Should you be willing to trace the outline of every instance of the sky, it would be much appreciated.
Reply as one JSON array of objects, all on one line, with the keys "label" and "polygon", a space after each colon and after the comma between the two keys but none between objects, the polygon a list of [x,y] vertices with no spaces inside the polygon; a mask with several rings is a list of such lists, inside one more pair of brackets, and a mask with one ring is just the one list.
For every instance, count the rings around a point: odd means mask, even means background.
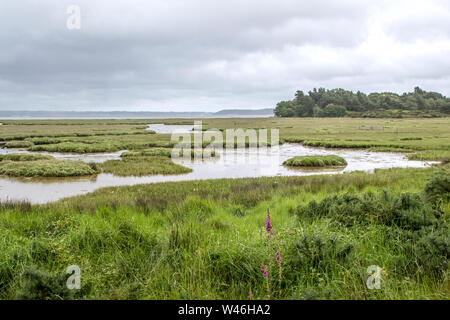
[{"label": "sky", "polygon": [[411,91],[416,86],[450,96],[450,0],[353,0],[317,0],[311,1],[289,0],[114,0],[1,0],[0,5],[0,110],[117,111],[217,111],[223,109],[255,109],[275,107],[278,101],[292,99],[296,90],[308,91],[315,87],[342,88],[369,93],[390,91],[400,93]]}]

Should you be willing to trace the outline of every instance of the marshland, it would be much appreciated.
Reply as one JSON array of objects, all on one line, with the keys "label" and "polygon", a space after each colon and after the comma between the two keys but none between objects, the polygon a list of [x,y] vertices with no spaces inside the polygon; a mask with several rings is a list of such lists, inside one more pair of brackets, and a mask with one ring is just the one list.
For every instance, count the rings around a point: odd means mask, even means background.
[{"label": "marshland", "polygon": [[[240,119],[203,119],[203,128],[224,130],[232,128],[276,128],[280,130],[280,154],[256,155],[260,165],[270,162],[274,171],[260,171],[257,163],[239,162],[240,157],[255,157],[245,149],[234,149],[197,162],[192,159],[173,162],[169,154],[175,144],[171,139],[170,130],[160,134],[161,127],[183,128],[189,133],[194,119],[136,120],[3,120],[0,129],[0,194],[0,289],[0,298],[57,299],[249,299],[386,299],[449,299],[449,212],[450,173],[448,165],[450,138],[450,118],[426,119],[354,119],[244,118]],[[336,160],[344,159],[347,165],[340,168],[291,169],[282,162],[294,157],[309,156],[313,161],[331,156]],[[80,290],[69,290],[65,287],[66,267],[77,264],[82,269],[82,286]],[[372,290],[367,287],[367,267],[377,265],[381,271],[381,290]],[[268,241],[267,224],[269,211],[272,236]]]}]

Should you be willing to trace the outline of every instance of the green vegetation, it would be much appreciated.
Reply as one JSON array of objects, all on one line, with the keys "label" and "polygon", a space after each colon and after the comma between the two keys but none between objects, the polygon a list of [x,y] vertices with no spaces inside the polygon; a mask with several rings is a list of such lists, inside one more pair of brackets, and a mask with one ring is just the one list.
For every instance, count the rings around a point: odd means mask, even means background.
[{"label": "green vegetation", "polygon": [[173,163],[170,157],[170,153],[162,155],[161,150],[166,150],[170,151],[170,149],[161,149],[159,151],[155,149],[153,153],[147,150],[141,154],[138,152],[130,152],[122,154],[124,160],[110,160],[103,163],[86,163],[81,161],[57,160],[50,155],[30,154],[23,153],[0,155],[0,175],[19,177],[55,177],[82,176],[95,174],[100,172],[111,173],[120,176],[137,176],[159,174],[178,174],[191,172],[192,170],[183,166]]},{"label": "green vegetation", "polygon": [[[282,258],[282,288],[278,287],[278,268],[273,268],[273,299],[449,299],[448,280],[448,262],[450,254],[449,224],[450,210],[449,197],[449,166],[445,168],[375,170],[375,174],[355,173],[329,176],[287,177],[194,181],[107,188],[47,205],[31,206],[23,202],[6,202],[0,204],[0,274],[0,298],[57,299],[247,299],[250,289],[254,299],[265,298],[266,284],[260,269],[261,262],[267,261],[266,209],[270,208],[273,236]],[[67,277],[64,273],[68,265],[79,264],[82,274],[82,290],[68,291],[64,285]],[[369,290],[366,285],[367,269],[371,265],[378,265],[382,270],[381,290]]]},{"label": "green vegetation", "polygon": [[326,167],[343,166],[348,165],[345,159],[339,156],[333,155],[328,155],[326,156],[299,156],[288,159],[283,164],[287,166],[300,167]]},{"label": "green vegetation", "polygon": [[172,150],[168,148],[152,148],[150,149],[146,149],[141,151],[127,152],[123,152],[121,155],[122,158],[130,157],[145,156],[156,156],[169,157],[171,156],[171,152]]},{"label": "green vegetation", "polygon": [[97,172],[88,164],[81,161],[59,160],[51,160],[15,161],[4,160],[0,162],[0,175],[19,177],[56,177],[79,176],[83,176],[95,174]]},{"label": "green vegetation", "polygon": [[49,160],[54,159],[52,156],[48,155],[35,154],[19,153],[16,153],[12,154],[0,154],[0,162],[3,161],[25,161],[44,160]]},{"label": "green vegetation", "polygon": [[[153,148],[149,149],[146,149],[141,151],[127,152],[122,153],[121,156],[123,158],[131,157],[148,156],[154,156],[171,157],[172,155],[172,149],[166,148]],[[209,154],[203,150],[191,150],[190,154],[191,158],[194,158],[196,154],[199,157],[214,157],[218,156],[214,150],[209,153],[211,154]],[[178,156],[182,157],[184,153],[181,149]]]},{"label": "green vegetation", "polygon": [[5,147],[10,148],[27,148],[33,146],[33,143],[28,141],[10,141],[5,144]]},{"label": "green vegetation", "polygon": [[351,91],[340,89],[327,90],[323,88],[315,88],[306,95],[301,91],[297,91],[293,100],[279,102],[274,112],[277,117],[343,117],[347,116],[354,117],[383,118],[434,117],[441,117],[450,115],[450,99],[439,93],[433,92],[428,92],[416,87],[412,93],[405,93],[401,95],[389,92],[383,93],[372,93],[367,95],[359,91],[356,94]]},{"label": "green vegetation", "polygon": [[[424,152],[422,160],[445,160],[445,154],[450,148],[450,118],[428,119],[363,119],[341,118],[328,119],[314,118],[265,118],[261,119],[209,119],[204,122],[204,126],[210,128],[253,128],[257,123],[259,127],[270,128],[276,128],[280,130],[280,141],[286,143],[300,143],[309,146],[332,148],[362,148],[375,151],[408,152]],[[438,154],[444,154],[444,158],[436,159]],[[171,123],[169,119],[165,122]]]},{"label": "green vegetation", "polygon": [[0,155],[0,176],[2,175],[16,177],[57,177],[80,176],[85,176],[95,174],[99,171],[95,165],[96,164],[88,164],[81,161],[57,160],[53,157],[49,155],[19,153]]},{"label": "green vegetation", "polygon": [[[306,145],[333,148],[365,148],[376,151],[409,152],[420,152],[423,160],[441,160],[448,157],[445,152],[449,152],[450,140],[450,118],[426,119],[367,119],[339,118],[331,119],[309,118],[258,118],[252,119],[241,118],[237,119],[203,119],[203,130],[215,128],[221,130],[239,128],[255,128],[280,129],[280,142],[302,143]],[[99,152],[113,152],[121,150],[126,150],[139,152],[152,148],[172,148],[176,143],[171,140],[171,134],[148,134],[146,123],[187,124],[192,124],[195,119],[189,120],[169,119],[157,120],[45,120],[1,120],[6,124],[0,127],[0,141],[16,141],[20,138],[34,144],[28,149],[36,151],[86,153]],[[441,153],[444,158],[436,159]],[[159,151],[164,154],[169,151]]]},{"label": "green vegetation", "polygon": [[[0,203],[0,299],[247,299],[250,289],[254,299],[266,298],[266,283],[260,269],[261,263],[267,261],[266,209],[270,208],[274,237],[282,258],[282,281],[278,283],[279,269],[273,268],[273,299],[450,299],[448,262],[450,254],[449,222],[450,214],[450,167],[444,164],[441,168],[376,170],[374,174],[357,172],[331,176],[285,177],[193,181],[106,188],[87,194],[44,205],[32,205],[25,201],[5,201]],[[0,155],[0,174],[15,176],[54,176],[91,175],[102,171],[120,175],[174,174],[191,172],[189,168],[174,164],[170,158],[172,143],[168,134],[155,134],[146,130],[148,123],[192,124],[192,120],[5,120],[0,128],[0,141],[13,144],[25,143],[30,150],[84,153],[126,150],[121,159],[90,165],[80,161],[59,161],[47,155],[25,154]],[[450,118],[426,119],[366,119],[260,118],[256,119],[205,119],[203,129],[256,128],[279,128],[281,141],[322,147],[365,148],[369,150],[409,152],[408,159],[449,161]],[[82,289],[69,292],[65,286],[67,266],[77,264],[82,270]],[[366,285],[367,269],[371,264],[382,267],[382,290],[369,290]],[[319,157],[289,159],[296,163],[320,165],[341,163],[339,158],[329,162]],[[349,110],[346,105],[346,115],[393,113],[394,109]],[[319,112],[343,112],[340,101],[328,100]],[[428,104],[440,97],[418,91],[403,98],[410,102],[422,94]],[[423,110],[407,108],[401,112],[411,115],[442,113],[441,109]],[[382,96],[370,96],[366,98],[374,102]]]},{"label": "green vegetation", "polygon": [[433,161],[439,161],[448,162],[450,158],[450,150],[428,150],[430,151],[426,151],[418,153],[408,154],[407,156],[409,160],[413,160],[426,161],[428,160]]},{"label": "green vegetation", "polygon": [[191,169],[174,163],[172,161],[168,156],[132,156],[128,155],[121,160],[109,160],[98,165],[104,173],[112,173],[119,176],[136,176],[160,174],[177,174],[188,173],[192,171]]},{"label": "green vegetation", "polygon": [[38,151],[57,152],[70,153],[68,152],[77,153],[89,153],[108,152],[112,152],[117,151],[121,149],[119,145],[115,144],[114,142],[98,144],[94,143],[90,144],[86,143],[63,142],[56,144],[46,144],[36,145],[28,149],[31,151]]}]

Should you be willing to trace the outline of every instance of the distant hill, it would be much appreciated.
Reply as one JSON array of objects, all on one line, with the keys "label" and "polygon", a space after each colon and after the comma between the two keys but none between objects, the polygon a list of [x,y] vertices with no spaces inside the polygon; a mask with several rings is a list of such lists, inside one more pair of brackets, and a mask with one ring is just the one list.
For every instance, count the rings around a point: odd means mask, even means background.
[{"label": "distant hill", "polygon": [[270,108],[266,108],[268,109],[260,109],[256,110],[248,109],[240,109],[242,110],[236,109],[227,109],[216,112],[212,115],[217,116],[227,116],[231,115],[250,116],[273,116],[274,114],[274,109]]},{"label": "distant hill", "polygon": [[143,119],[147,118],[151,119],[158,118],[195,118],[234,117],[274,117],[274,109],[258,109],[254,110],[248,109],[230,109],[216,112],[139,112],[117,111],[90,111],[86,112],[68,111],[0,111],[0,119],[13,119],[17,118],[22,119],[33,119],[66,118],[70,119],[85,118],[91,118],[113,119],[117,118],[122,119]]}]

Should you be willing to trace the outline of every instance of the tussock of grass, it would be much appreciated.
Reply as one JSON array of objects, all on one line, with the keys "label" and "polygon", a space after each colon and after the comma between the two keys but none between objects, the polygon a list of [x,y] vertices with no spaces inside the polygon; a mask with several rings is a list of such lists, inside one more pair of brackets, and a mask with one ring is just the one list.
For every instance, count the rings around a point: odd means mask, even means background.
[{"label": "tussock of grass", "polygon": [[0,161],[26,161],[45,160],[49,160],[54,159],[52,156],[48,155],[35,154],[21,153],[15,153],[13,154],[3,154],[5,155],[0,154]]},{"label": "tussock of grass", "polygon": [[36,160],[32,161],[0,161],[0,175],[3,175],[17,177],[56,177],[79,176],[91,175],[97,173],[89,165],[81,161],[59,160]]},{"label": "tussock of grass", "polygon": [[3,210],[16,210],[20,212],[26,212],[31,211],[32,206],[30,202],[29,201],[21,200],[7,200],[3,201],[0,201],[0,211]]},{"label": "tussock of grass", "polygon": [[10,141],[5,144],[5,147],[10,148],[27,148],[33,146],[33,143],[29,141]]},{"label": "tussock of grass", "polygon": [[100,164],[99,167],[106,173],[111,173],[120,176],[137,176],[161,174],[177,174],[188,173],[192,171],[191,169],[174,163],[172,161],[169,157],[165,156],[127,156],[120,160],[110,160]]},{"label": "tussock of grass", "polygon": [[173,151],[169,148],[154,148],[150,149],[147,149],[139,151],[124,152],[121,155],[122,158],[132,157],[147,156],[155,156],[170,157],[171,155],[171,151]]},{"label": "tussock of grass", "polygon": [[99,144],[95,143],[90,144],[84,143],[62,142],[64,143],[52,144],[44,144],[32,146],[29,150],[32,151],[64,152],[69,153],[71,152],[76,153],[89,153],[108,152],[112,152],[117,151],[121,149],[120,145],[115,144],[114,142],[106,143]]},{"label": "tussock of grass", "polygon": [[299,156],[288,159],[283,164],[287,166],[298,167],[327,167],[344,166],[348,165],[345,159],[341,157],[334,155],[327,155],[325,156]]},{"label": "tussock of grass", "polygon": [[[154,148],[150,149],[147,149],[140,151],[125,152],[121,154],[122,159],[123,158],[127,158],[145,156],[153,156],[172,157],[172,149],[168,148]],[[191,150],[190,153],[190,157],[193,158],[197,155],[197,156],[202,157],[216,157],[217,155],[215,151],[211,151],[211,153],[207,155],[207,153],[202,150]],[[180,150],[179,155],[181,158],[184,155],[183,150]]]}]

